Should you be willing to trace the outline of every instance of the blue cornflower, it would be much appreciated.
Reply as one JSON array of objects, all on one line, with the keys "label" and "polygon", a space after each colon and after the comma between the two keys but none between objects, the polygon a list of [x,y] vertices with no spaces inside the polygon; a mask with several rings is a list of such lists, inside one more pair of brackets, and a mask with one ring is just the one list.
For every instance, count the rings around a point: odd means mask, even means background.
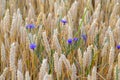
[{"label": "blue cornflower", "polygon": [[84,41],[86,42],[87,38],[88,37],[84,34],[81,35],[81,36]]},{"label": "blue cornflower", "polygon": [[120,45],[117,45],[116,48],[119,49],[120,49]]},{"label": "blue cornflower", "polygon": [[76,38],[72,39],[76,42],[78,41],[78,38]]},{"label": "blue cornflower", "polygon": [[30,49],[34,50],[36,47],[37,47],[35,43],[31,43],[30,45]]},{"label": "blue cornflower", "polygon": [[31,29],[35,28],[35,25],[33,24],[27,24],[26,29]]},{"label": "blue cornflower", "polygon": [[67,40],[68,44],[72,44],[72,39],[69,39]]},{"label": "blue cornflower", "polygon": [[67,22],[67,20],[63,19],[60,21],[65,25]]}]

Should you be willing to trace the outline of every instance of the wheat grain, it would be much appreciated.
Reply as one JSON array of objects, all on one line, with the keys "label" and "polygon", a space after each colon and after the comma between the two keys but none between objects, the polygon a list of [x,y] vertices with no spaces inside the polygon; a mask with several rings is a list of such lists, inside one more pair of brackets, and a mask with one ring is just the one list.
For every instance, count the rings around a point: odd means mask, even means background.
[{"label": "wheat grain", "polygon": [[2,42],[1,49],[1,61],[4,62],[5,62],[6,58],[6,52],[4,44]]},{"label": "wheat grain", "polygon": [[114,61],[114,58],[115,52],[113,47],[111,47],[109,57],[109,65],[113,65]]},{"label": "wheat grain", "polygon": [[74,65],[73,63],[72,68],[71,80],[76,80],[77,79],[77,75],[75,74],[77,74],[77,70],[75,64]]},{"label": "wheat grain", "polygon": [[23,75],[21,71],[17,70],[17,80],[24,80],[23,77]]},{"label": "wheat grain", "polygon": [[32,80],[30,78],[29,71],[26,71],[25,76],[25,80]]},{"label": "wheat grain", "polygon": [[98,69],[94,66],[92,70],[92,79],[90,80],[97,80],[97,75],[96,77],[97,70]]},{"label": "wheat grain", "polygon": [[78,52],[78,59],[81,66],[83,61],[81,49],[79,48],[77,52]]},{"label": "wheat grain", "polygon": [[47,71],[48,73],[48,66],[47,59],[44,59],[42,62],[42,63],[39,74],[39,80],[42,80],[43,79],[45,74],[46,74]]}]

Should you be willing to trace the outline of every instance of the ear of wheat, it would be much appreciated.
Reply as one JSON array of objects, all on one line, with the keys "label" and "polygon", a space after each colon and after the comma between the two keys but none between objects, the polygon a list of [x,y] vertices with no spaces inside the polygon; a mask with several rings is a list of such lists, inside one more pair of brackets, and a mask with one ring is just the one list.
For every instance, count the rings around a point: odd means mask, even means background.
[{"label": "ear of wheat", "polygon": [[120,22],[120,0],[0,0],[0,80],[120,80]]}]

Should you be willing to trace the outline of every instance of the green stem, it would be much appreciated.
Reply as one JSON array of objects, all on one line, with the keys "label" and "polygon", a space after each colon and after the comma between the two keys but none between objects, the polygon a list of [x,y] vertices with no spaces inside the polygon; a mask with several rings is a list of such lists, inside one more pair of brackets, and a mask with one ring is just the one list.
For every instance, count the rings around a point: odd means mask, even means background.
[{"label": "green stem", "polygon": [[79,33],[82,25],[87,12],[87,8],[85,8],[85,11],[83,17],[82,15],[82,19],[80,23],[78,31],[75,35],[76,36],[78,36]]}]

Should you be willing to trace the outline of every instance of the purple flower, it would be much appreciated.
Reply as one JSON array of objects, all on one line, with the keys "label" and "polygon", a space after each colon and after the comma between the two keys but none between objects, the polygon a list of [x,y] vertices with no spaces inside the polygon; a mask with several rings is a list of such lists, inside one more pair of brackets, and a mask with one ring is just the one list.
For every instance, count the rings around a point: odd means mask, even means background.
[{"label": "purple flower", "polygon": [[35,28],[35,25],[33,24],[28,24],[26,27],[26,29],[31,29]]},{"label": "purple flower", "polygon": [[67,22],[65,19],[62,19],[61,22],[65,25]]},{"label": "purple flower", "polygon": [[84,41],[86,42],[87,38],[88,37],[84,34],[81,35],[81,36]]},{"label": "purple flower", "polygon": [[67,40],[68,44],[72,44],[72,39],[69,39]]},{"label": "purple flower", "polygon": [[116,48],[119,49],[120,49],[120,45],[117,45]]},{"label": "purple flower", "polygon": [[37,46],[35,45],[37,44],[31,43],[30,45],[30,49],[34,50]]},{"label": "purple flower", "polygon": [[76,42],[78,41],[78,38],[76,38],[72,39]]}]

